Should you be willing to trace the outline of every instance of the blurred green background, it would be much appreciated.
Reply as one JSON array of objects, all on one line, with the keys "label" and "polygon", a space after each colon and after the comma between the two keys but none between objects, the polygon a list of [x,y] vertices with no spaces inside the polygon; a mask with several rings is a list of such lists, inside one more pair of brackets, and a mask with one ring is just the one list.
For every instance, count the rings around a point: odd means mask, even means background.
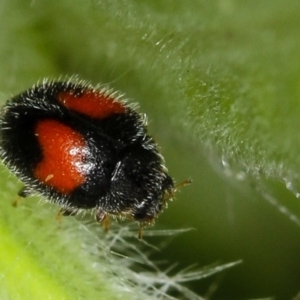
[{"label": "blurred green background", "polygon": [[[187,284],[192,290],[209,299],[251,299],[258,298],[291,299],[300,292],[300,206],[299,202],[300,136],[300,2],[292,0],[283,1],[187,0],[157,0],[83,1],[1,0],[0,5],[0,95],[1,103],[42,79],[74,74],[93,83],[108,83],[111,88],[123,92],[131,101],[139,103],[141,112],[147,113],[149,120],[149,130],[161,148],[171,175],[179,182],[188,178],[193,179],[193,184],[181,190],[174,201],[158,220],[155,228],[173,229],[193,227],[190,232],[171,238],[144,238],[151,243],[166,244],[152,259],[168,261],[164,266],[178,264],[173,272],[194,264],[199,268],[218,263],[225,263],[242,259],[242,264],[212,277]],[[47,215],[48,220],[15,218],[21,213],[13,211],[9,202],[17,194],[16,180],[3,170],[0,181],[2,192],[0,215],[5,230],[16,239],[19,227],[26,228],[20,234],[25,242],[34,233],[36,226],[53,227],[51,214]],[[41,253],[52,248],[46,238],[34,250]],[[35,214],[41,214],[49,206],[35,205]],[[60,256],[59,252],[51,251],[53,256]],[[1,248],[2,255],[8,249]],[[26,201],[25,207],[33,204]],[[57,277],[54,271],[52,281]]]}]

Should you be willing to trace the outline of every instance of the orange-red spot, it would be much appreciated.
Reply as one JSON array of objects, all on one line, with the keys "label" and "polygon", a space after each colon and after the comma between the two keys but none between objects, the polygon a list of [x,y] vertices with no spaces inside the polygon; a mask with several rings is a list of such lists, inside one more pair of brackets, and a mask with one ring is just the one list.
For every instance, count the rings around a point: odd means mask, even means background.
[{"label": "orange-red spot", "polygon": [[69,109],[73,110],[86,115],[92,118],[105,118],[115,114],[121,114],[125,112],[125,108],[123,104],[119,102],[108,96],[96,91],[88,90],[79,95],[74,94],[72,91],[62,92],[58,94],[58,98],[59,102]]},{"label": "orange-red spot", "polygon": [[55,120],[49,119],[38,121],[35,131],[39,144],[42,150],[43,158],[37,165],[34,171],[34,176],[46,185],[53,187],[58,191],[64,194],[69,194],[77,187],[84,183],[85,179],[85,174],[87,173],[89,166],[85,161],[88,150],[84,139],[82,135],[76,132],[71,128]]}]

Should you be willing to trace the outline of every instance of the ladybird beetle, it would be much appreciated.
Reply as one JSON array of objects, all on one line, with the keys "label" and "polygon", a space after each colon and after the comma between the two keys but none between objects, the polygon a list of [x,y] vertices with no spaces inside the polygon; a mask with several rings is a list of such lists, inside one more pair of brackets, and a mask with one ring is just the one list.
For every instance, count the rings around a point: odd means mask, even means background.
[{"label": "ladybird beetle", "polygon": [[61,205],[61,213],[65,215],[75,215],[84,209],[94,209],[96,220],[107,225],[110,215],[138,221],[140,225],[139,238],[143,226],[153,221],[165,206],[167,200],[173,196],[175,189],[173,181],[166,171],[163,158],[158,152],[156,142],[148,135],[145,116],[138,113],[133,105],[127,103],[117,94],[99,87],[95,88],[86,82],[69,80],[65,82],[44,80],[41,84],[36,85],[11,99],[2,109],[0,119],[0,156],[9,169],[19,177],[24,185],[18,196],[25,197],[38,193],[50,201]]}]

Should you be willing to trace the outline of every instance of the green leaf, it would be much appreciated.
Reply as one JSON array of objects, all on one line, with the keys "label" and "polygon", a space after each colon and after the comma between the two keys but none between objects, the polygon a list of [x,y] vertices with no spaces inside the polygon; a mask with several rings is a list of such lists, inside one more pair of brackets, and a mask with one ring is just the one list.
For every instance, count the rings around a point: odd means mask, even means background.
[{"label": "green leaf", "polygon": [[[1,103],[42,79],[77,74],[79,78],[90,80],[93,84],[106,83],[114,89],[122,91],[133,102],[139,102],[142,112],[147,112],[150,120],[150,131],[162,147],[170,169],[178,181],[192,176],[194,184],[182,191],[178,201],[157,221],[185,224],[191,222],[201,227],[206,216],[201,205],[205,203],[216,203],[215,213],[224,213],[223,202],[213,202],[216,198],[223,199],[225,189],[235,199],[256,197],[271,202],[298,224],[299,205],[280,183],[284,183],[299,198],[300,136],[300,84],[299,34],[300,30],[299,1],[222,1],[174,0],[156,1],[152,0],[86,1],[81,0],[45,1],[2,0],[0,4],[0,97]],[[55,299],[121,299],[127,293],[115,289],[114,276],[106,275],[92,250],[95,227],[80,227],[81,220],[72,218],[63,221],[62,228],[58,230],[53,218],[55,214],[53,205],[38,205],[35,200],[25,200],[17,210],[10,206],[17,192],[15,181],[5,170],[1,175],[0,228],[1,237],[0,270],[1,298],[41,299],[41,295]],[[186,243],[191,247],[182,247],[186,259],[198,246],[191,237]],[[228,232],[220,231],[218,247],[223,249],[224,237],[228,239]],[[77,228],[88,229],[88,237],[83,243],[80,239],[85,234]],[[212,167],[225,176],[222,180],[212,171]],[[249,188],[249,178],[256,190]],[[212,161],[208,166],[206,156]],[[222,220],[218,219],[221,228]]]}]

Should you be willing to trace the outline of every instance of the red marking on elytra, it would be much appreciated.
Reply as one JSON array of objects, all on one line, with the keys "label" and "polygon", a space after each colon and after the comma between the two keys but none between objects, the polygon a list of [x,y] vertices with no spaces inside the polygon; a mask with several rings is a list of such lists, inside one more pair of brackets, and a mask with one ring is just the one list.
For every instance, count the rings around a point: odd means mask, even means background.
[{"label": "red marking on elytra", "polygon": [[69,109],[73,110],[86,115],[92,118],[105,118],[115,114],[122,114],[125,112],[125,108],[123,104],[104,94],[98,91],[88,90],[78,95],[77,95],[71,91],[62,92],[58,94],[58,98],[59,102]]},{"label": "red marking on elytra", "polygon": [[85,179],[85,175],[88,165],[84,162],[88,151],[85,140],[82,135],[58,121],[50,119],[47,119],[38,121],[35,131],[39,144],[42,150],[43,158],[37,165],[34,171],[34,177],[45,184],[54,188],[58,191],[64,194],[69,194],[77,187],[84,183]]}]

